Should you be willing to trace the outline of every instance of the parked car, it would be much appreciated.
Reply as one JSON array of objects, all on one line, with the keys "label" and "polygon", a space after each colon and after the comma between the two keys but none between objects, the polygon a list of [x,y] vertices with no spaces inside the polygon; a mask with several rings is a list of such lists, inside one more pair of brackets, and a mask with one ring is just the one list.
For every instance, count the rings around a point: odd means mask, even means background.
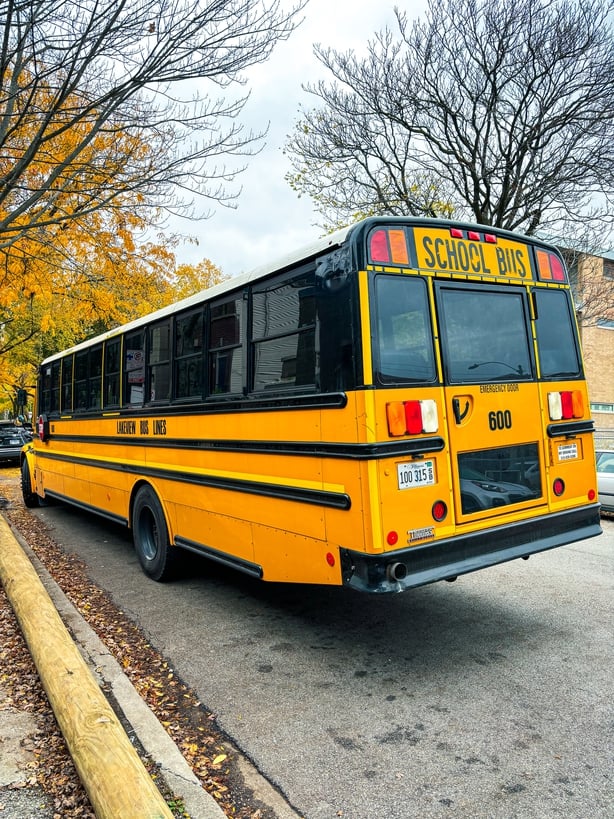
[{"label": "parked car", "polygon": [[541,490],[530,488],[520,484],[500,481],[496,481],[469,467],[463,467],[460,474],[461,496],[462,510],[464,514],[469,514],[529,500],[539,496]]},{"label": "parked car", "polygon": [[604,512],[614,513],[614,450],[604,450],[596,452],[597,470],[598,498]]},{"label": "parked car", "polygon": [[0,463],[12,462],[19,463],[21,449],[31,438],[22,427],[17,426],[12,422],[0,422]]}]

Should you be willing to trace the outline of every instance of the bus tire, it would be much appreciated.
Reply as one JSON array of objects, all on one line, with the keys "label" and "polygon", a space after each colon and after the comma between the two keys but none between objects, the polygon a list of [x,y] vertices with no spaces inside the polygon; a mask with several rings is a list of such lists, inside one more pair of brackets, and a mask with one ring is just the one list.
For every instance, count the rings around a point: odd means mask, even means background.
[{"label": "bus tire", "polygon": [[30,473],[28,461],[24,458],[21,468],[21,482],[22,494],[24,503],[27,508],[36,508],[40,506],[40,497],[32,490]]},{"label": "bus tire", "polygon": [[140,564],[145,574],[153,580],[162,582],[171,578],[173,572],[177,550],[170,545],[168,530],[163,510],[157,495],[150,486],[143,486],[137,493],[133,509],[133,538],[135,550]]}]

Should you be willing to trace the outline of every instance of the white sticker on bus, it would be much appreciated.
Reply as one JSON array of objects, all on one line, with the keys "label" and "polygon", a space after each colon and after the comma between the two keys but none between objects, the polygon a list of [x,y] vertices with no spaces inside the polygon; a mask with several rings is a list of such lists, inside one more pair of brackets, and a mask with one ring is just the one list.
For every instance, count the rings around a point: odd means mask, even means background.
[{"label": "white sticker on bus", "polygon": [[577,443],[568,443],[566,444],[559,445],[558,450],[558,457],[560,461],[575,459],[578,457],[578,448]]}]

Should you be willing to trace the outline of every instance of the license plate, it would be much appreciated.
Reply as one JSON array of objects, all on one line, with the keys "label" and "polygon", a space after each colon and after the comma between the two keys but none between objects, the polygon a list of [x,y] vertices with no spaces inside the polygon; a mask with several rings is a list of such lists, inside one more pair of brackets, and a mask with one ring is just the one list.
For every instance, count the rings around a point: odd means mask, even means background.
[{"label": "license plate", "polygon": [[397,464],[398,487],[400,490],[425,486],[435,485],[434,460],[425,461],[402,463]]}]

